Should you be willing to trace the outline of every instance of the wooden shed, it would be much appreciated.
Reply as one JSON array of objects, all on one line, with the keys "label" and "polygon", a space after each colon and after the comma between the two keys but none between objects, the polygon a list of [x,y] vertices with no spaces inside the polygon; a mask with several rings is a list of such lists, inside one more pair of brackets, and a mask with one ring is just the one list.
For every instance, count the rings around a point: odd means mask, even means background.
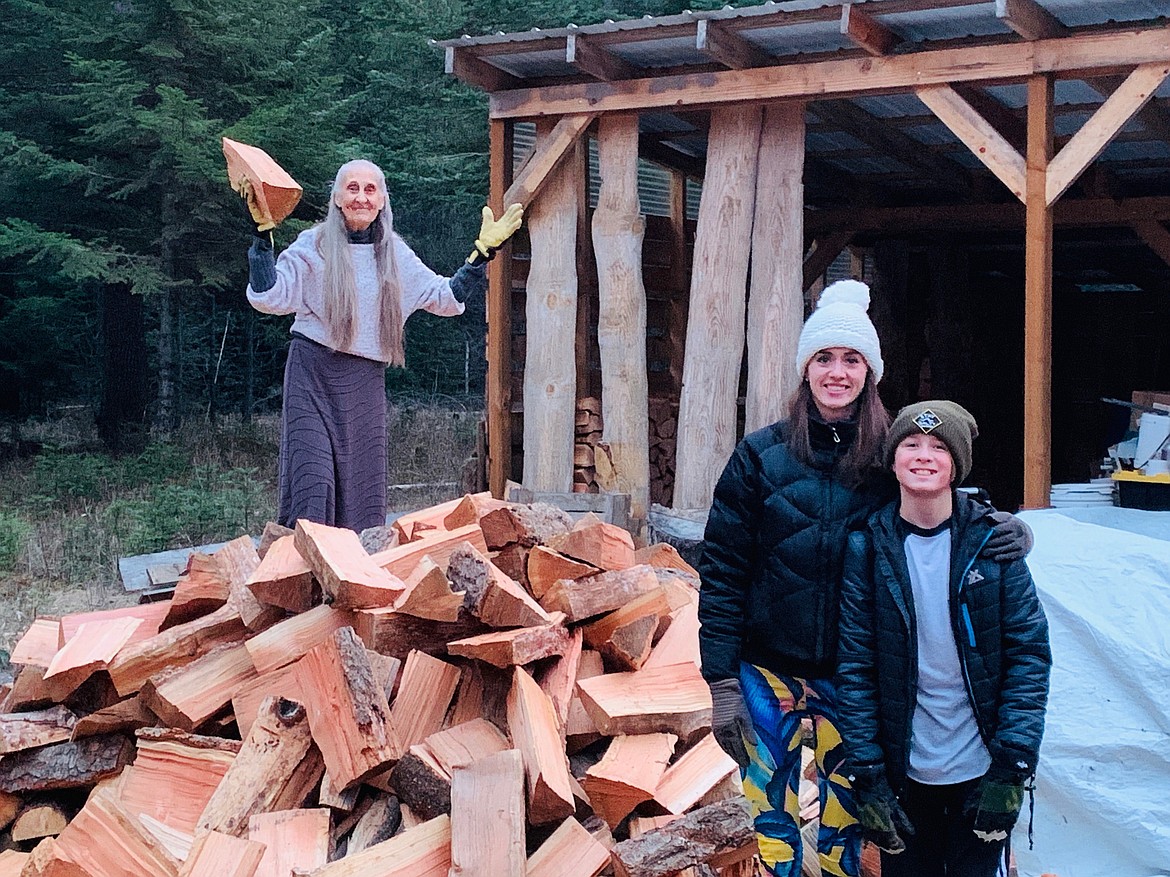
[{"label": "wooden shed", "polygon": [[977,414],[985,438],[975,457],[1000,506],[1047,507],[1053,474],[1070,479],[1102,450],[1110,415],[1096,397],[1170,385],[1170,230],[1170,21],[1165,0],[868,0],[796,0],[743,8],[444,41],[447,71],[490,95],[491,204],[526,203],[526,235],[492,265],[488,309],[488,476],[495,493],[511,478],[541,493],[596,489],[631,493],[633,517],[644,519],[650,498],[678,509],[704,508],[738,436],[783,417],[799,329],[827,271],[864,276],[873,286],[872,310],[888,365],[882,396],[892,409],[928,394],[959,399]]}]

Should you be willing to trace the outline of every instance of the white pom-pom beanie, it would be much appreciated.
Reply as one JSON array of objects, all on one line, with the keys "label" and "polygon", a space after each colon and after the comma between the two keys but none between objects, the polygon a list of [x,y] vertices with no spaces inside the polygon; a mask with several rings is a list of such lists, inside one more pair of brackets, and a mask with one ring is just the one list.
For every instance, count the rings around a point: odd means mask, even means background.
[{"label": "white pom-pom beanie", "polygon": [[882,379],[884,368],[877,332],[867,313],[870,300],[869,288],[865,283],[854,280],[842,280],[830,284],[821,294],[816,308],[804,324],[799,339],[796,362],[800,376],[804,378],[808,362],[820,350],[835,347],[852,348],[864,357],[877,382]]}]

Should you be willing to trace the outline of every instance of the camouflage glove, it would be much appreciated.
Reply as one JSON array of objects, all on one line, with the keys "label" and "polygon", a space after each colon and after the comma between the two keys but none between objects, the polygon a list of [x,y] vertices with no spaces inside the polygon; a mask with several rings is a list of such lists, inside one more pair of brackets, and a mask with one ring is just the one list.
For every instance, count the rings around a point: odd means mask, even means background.
[{"label": "camouflage glove", "polygon": [[996,523],[992,533],[981,555],[997,562],[1011,562],[1025,558],[1033,546],[1033,534],[1029,527],[1017,517],[1006,512],[996,511],[989,516]]},{"label": "camouflage glove", "polygon": [[849,775],[857,806],[856,816],[863,829],[863,839],[873,843],[886,853],[897,854],[905,851],[905,843],[901,835],[912,835],[914,831],[912,824],[898,802],[887,781],[884,770],[877,766],[852,769]]},{"label": "camouflage glove", "polygon": [[710,683],[713,708],[712,715],[712,733],[721,748],[743,769],[748,767],[750,760],[745,744],[745,739],[753,744],[757,742],[750,715],[738,679],[730,678]]},{"label": "camouflage glove", "polygon": [[993,764],[969,796],[964,808],[968,815],[973,815],[973,830],[977,837],[987,842],[1003,841],[1008,838],[1018,818],[1022,806],[1027,780],[1030,775],[1024,762],[1026,768],[1004,767]]},{"label": "camouflage glove", "polygon": [[473,265],[491,260],[499,247],[510,238],[521,225],[523,216],[523,206],[517,203],[509,206],[497,221],[490,207],[485,205],[482,210],[481,228],[475,243],[475,248],[466,261]]}]

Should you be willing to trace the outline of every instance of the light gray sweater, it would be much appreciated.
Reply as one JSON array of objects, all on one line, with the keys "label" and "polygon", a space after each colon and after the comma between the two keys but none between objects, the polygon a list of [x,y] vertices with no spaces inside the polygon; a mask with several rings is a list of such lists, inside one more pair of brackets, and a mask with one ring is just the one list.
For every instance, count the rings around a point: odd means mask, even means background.
[{"label": "light gray sweater", "polygon": [[[247,291],[248,300],[259,312],[279,315],[296,314],[291,330],[323,345],[332,347],[324,317],[323,277],[324,262],[316,246],[317,228],[303,232],[276,260],[275,284],[259,293],[249,284]],[[442,316],[455,316],[464,313],[464,305],[453,295],[449,280],[429,269],[396,233],[394,239],[402,299],[402,316],[404,321],[415,311],[420,309]],[[358,298],[355,330],[352,343],[340,351],[385,363],[390,359],[380,347],[378,327],[378,287],[373,244],[350,244]]]}]

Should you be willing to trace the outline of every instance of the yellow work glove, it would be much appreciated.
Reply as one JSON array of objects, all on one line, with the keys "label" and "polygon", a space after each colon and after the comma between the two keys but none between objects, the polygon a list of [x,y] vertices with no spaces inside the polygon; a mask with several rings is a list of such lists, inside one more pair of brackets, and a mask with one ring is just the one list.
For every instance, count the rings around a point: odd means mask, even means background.
[{"label": "yellow work glove", "polygon": [[241,179],[237,190],[248,210],[254,223],[258,235],[273,230],[277,225],[261,210],[250,182],[246,177]]},{"label": "yellow work glove", "polygon": [[475,250],[469,255],[467,262],[474,265],[482,261],[490,261],[497,249],[512,236],[522,223],[523,213],[523,205],[516,203],[509,206],[498,221],[495,217],[489,205],[483,207],[481,228],[475,243]]}]

